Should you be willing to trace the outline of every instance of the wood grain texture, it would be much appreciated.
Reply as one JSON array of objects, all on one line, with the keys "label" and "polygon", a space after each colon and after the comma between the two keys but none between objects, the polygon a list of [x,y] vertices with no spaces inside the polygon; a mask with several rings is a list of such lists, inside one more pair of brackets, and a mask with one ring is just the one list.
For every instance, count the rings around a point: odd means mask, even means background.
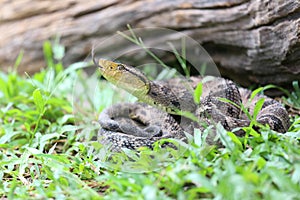
[{"label": "wood grain texture", "polygon": [[[126,25],[130,23],[132,27],[142,28],[152,26],[170,28],[186,34],[197,40],[209,52],[222,74],[244,85],[255,83],[264,84],[273,83],[284,86],[290,85],[291,81],[300,79],[300,1],[290,0],[157,0],[107,0],[103,1],[93,0],[47,0],[43,1],[35,0],[20,0],[16,1],[0,0],[0,66],[4,69],[13,64],[20,50],[24,50],[24,57],[20,67],[20,71],[34,72],[44,66],[42,46],[44,40],[52,39],[59,34],[62,43],[66,48],[65,64],[83,60],[90,54],[92,46],[119,31],[127,29]],[[154,45],[159,43],[160,37],[153,36],[152,40]],[[128,47],[120,45],[113,52],[122,51]],[[99,51],[105,52],[108,47],[97,47]]]}]

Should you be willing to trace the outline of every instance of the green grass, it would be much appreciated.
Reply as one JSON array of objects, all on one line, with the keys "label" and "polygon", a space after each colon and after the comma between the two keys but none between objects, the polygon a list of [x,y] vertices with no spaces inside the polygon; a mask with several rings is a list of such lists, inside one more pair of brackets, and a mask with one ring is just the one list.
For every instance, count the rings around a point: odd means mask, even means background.
[{"label": "green grass", "polygon": [[[206,144],[205,139],[209,132],[209,128],[203,133],[196,129],[194,137],[189,136],[190,140],[189,144],[179,144],[184,150],[181,156],[176,156],[174,151],[168,154],[163,150],[151,152],[147,149],[141,152],[139,158],[131,151],[116,155],[117,162],[129,156],[131,160],[112,164],[108,161],[102,146],[92,139],[99,127],[97,120],[98,115],[106,106],[119,102],[136,100],[129,95],[124,97],[112,85],[100,80],[97,72],[89,78],[82,70],[90,63],[75,63],[65,70],[60,61],[54,61],[52,57],[62,59],[63,47],[56,46],[56,50],[52,51],[51,44],[45,42],[44,51],[48,67],[31,76],[19,75],[13,70],[8,73],[0,72],[0,198],[17,199],[45,199],[49,198],[62,199],[201,199],[300,199],[300,115],[291,116],[292,125],[287,134],[279,134],[263,126],[259,134],[254,134],[254,130],[249,127],[249,135],[240,138],[218,126],[217,131],[224,148],[218,148]],[[299,104],[299,91],[295,83],[295,90],[283,101],[296,108]],[[151,169],[152,156],[169,161],[159,168],[159,162],[155,171],[141,172],[142,168],[146,166]],[[125,165],[135,168],[135,173],[124,172]],[[21,53],[16,62],[15,69],[21,58]]]}]

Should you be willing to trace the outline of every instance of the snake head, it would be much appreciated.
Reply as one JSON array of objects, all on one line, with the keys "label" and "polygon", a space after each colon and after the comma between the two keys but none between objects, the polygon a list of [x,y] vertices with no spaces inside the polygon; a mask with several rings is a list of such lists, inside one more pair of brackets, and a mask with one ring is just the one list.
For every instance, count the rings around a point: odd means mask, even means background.
[{"label": "snake head", "polygon": [[93,57],[93,60],[95,64],[99,69],[104,78],[118,87],[119,87],[127,91],[135,96],[139,98],[141,98],[147,94],[149,90],[150,86],[150,82],[144,74],[135,68],[134,67],[108,60],[104,59],[99,59],[97,63]]}]

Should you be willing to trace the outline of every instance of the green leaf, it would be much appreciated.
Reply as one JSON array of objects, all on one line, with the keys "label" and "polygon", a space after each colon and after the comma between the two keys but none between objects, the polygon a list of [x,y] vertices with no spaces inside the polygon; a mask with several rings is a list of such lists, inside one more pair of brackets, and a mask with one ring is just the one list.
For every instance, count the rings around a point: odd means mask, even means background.
[{"label": "green leaf", "polygon": [[197,86],[195,90],[194,91],[194,101],[196,104],[200,104],[201,98],[200,100],[203,90],[203,85],[201,81]]},{"label": "green leaf", "polygon": [[200,75],[204,76],[206,72],[207,68],[207,64],[205,63],[204,62],[201,66],[200,73]]},{"label": "green leaf", "polygon": [[34,90],[33,95],[33,99],[36,106],[37,110],[39,113],[39,114],[43,114],[45,106],[45,102],[39,89],[35,89],[37,90]]},{"label": "green leaf", "polygon": [[188,111],[176,110],[174,113],[174,114],[182,116],[192,120],[196,122],[200,121],[199,120],[197,116],[195,116],[195,114]]},{"label": "green leaf", "polygon": [[9,94],[7,84],[4,80],[0,78],[0,92],[2,92],[7,99],[8,99],[10,95]]},{"label": "green leaf", "polygon": [[154,185],[147,185],[143,187],[142,192],[143,195],[145,200],[149,200],[156,199],[157,189]]},{"label": "green leaf", "polygon": [[16,71],[21,62],[23,58],[24,52],[22,49],[19,53],[17,58],[14,64],[14,71]]},{"label": "green leaf", "polygon": [[72,125],[65,125],[63,126],[62,126],[59,132],[61,134],[66,133],[64,132],[69,132],[78,130],[80,128],[78,126]]},{"label": "green leaf", "polygon": [[280,190],[285,191],[294,192],[299,194],[300,193],[300,189],[298,185],[293,183],[289,176],[288,176],[282,171],[276,168],[269,168],[267,171],[267,172],[270,176],[270,177],[273,182]]},{"label": "green leaf", "polygon": [[265,159],[263,157],[259,157],[256,162],[257,167],[260,171],[264,166],[265,168],[266,163],[267,163]]},{"label": "green leaf", "polygon": [[4,135],[0,137],[0,144],[4,144],[11,140],[14,136],[20,134],[17,132],[12,130],[14,129],[10,126],[6,125],[2,125],[2,129],[3,128],[5,133]]},{"label": "green leaf", "polygon": [[294,183],[298,183],[299,185],[300,181],[300,165],[298,162],[296,165],[295,163],[294,170],[294,171],[291,178]]},{"label": "green leaf", "polygon": [[264,92],[262,91],[274,88],[279,88],[276,86],[271,84],[263,87],[260,87],[254,90],[251,94],[251,96],[249,100],[252,101],[255,96],[259,93]]},{"label": "green leaf", "polygon": [[50,68],[54,67],[53,55],[52,50],[52,46],[50,41],[45,41],[43,45],[43,51],[46,62],[48,67],[52,67]]},{"label": "green leaf", "polygon": [[243,147],[241,142],[235,134],[231,132],[227,132],[227,133],[235,144],[237,144],[240,150],[241,149],[242,151]]},{"label": "green leaf", "polygon": [[263,91],[264,88],[262,87],[260,87],[256,89],[251,93],[251,96],[249,100],[252,101],[255,96],[259,93]]},{"label": "green leaf", "polygon": [[258,100],[255,105],[253,113],[253,119],[257,119],[256,118],[262,107],[264,103],[265,99],[263,98],[262,98]]},{"label": "green leaf", "polygon": [[122,150],[127,156],[135,161],[139,160],[139,158],[136,153],[135,151],[129,149],[123,148],[122,149]]},{"label": "green leaf", "polygon": [[199,148],[203,143],[202,138],[202,134],[200,129],[195,129],[194,132],[194,142]]},{"label": "green leaf", "polygon": [[63,56],[64,58],[65,52],[65,47],[58,42],[60,41],[56,41],[53,46],[53,50],[54,58],[57,60],[62,60]]},{"label": "green leaf", "polygon": [[222,126],[220,122],[216,125],[216,132],[218,136],[219,134],[222,144],[223,142],[223,145],[231,151],[233,151],[235,146],[232,140],[227,133],[227,132],[223,126]]},{"label": "green leaf", "polygon": [[188,67],[187,66],[186,61],[186,57],[185,42],[185,38],[182,38],[181,42],[182,46],[180,47],[182,47],[182,51],[180,52],[182,52],[181,56],[173,44],[170,42],[167,43],[171,48],[173,52],[173,53],[180,64],[180,65],[184,72],[186,76],[186,77],[190,77],[190,71]]},{"label": "green leaf", "polygon": [[203,175],[193,172],[195,173],[188,173],[190,174],[186,175],[185,180],[187,180],[193,183],[197,186],[203,188],[201,189],[205,189],[203,191],[207,192],[208,191],[214,191],[215,189],[215,188],[208,178],[203,176]]},{"label": "green leaf", "polygon": [[229,103],[241,109],[242,109],[241,106],[230,100],[226,98],[218,97],[217,99],[220,101],[227,103]]}]

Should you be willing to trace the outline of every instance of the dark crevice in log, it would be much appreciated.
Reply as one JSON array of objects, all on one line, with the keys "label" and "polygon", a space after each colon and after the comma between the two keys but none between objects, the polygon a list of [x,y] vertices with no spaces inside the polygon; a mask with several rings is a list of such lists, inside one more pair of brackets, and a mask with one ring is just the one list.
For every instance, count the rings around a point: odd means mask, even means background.
[{"label": "dark crevice in log", "polygon": [[192,1],[192,3],[187,2],[189,1],[184,1],[184,3],[180,5],[185,5],[181,7],[188,7],[198,9],[212,9],[216,8],[217,9],[234,7],[240,5],[241,5],[246,2],[248,2],[248,0],[240,0],[236,1],[224,0],[210,1],[212,0],[208,0],[204,1]]},{"label": "dark crevice in log", "polygon": [[256,26],[254,26],[248,29],[249,30],[255,30],[262,27],[273,27],[281,23],[288,21],[298,20],[300,17],[300,8],[297,9],[293,12],[292,13],[288,13],[285,15],[280,16],[266,23],[260,24]]},{"label": "dark crevice in log", "polygon": [[[200,24],[202,25],[194,26],[190,25],[189,27],[182,27],[166,26],[166,28],[170,28],[170,29],[182,32],[188,31],[188,32],[196,30],[199,31],[203,30],[204,31],[212,27],[216,27],[224,25],[224,22],[220,22],[216,21],[217,22],[208,21],[207,22]],[[226,27],[218,28],[218,31],[227,32],[235,31],[237,30],[236,27],[231,27],[230,26]],[[250,18],[247,16],[241,16],[240,18],[232,20],[233,21],[228,21],[225,23],[231,24],[229,23],[234,23],[238,21],[248,20]],[[242,30],[251,30],[251,28],[245,28]]]},{"label": "dark crevice in log", "polygon": [[221,44],[217,44],[213,42],[206,42],[202,44],[203,48],[213,57],[215,56],[213,55],[221,55],[226,57],[227,56],[243,55],[247,55],[246,54],[247,49],[245,48],[240,47],[231,45]]},{"label": "dark crevice in log", "polygon": [[300,81],[300,58],[300,41],[295,45],[294,45],[288,53],[287,53],[286,58],[282,63],[288,70],[289,68],[289,72],[299,76],[298,80],[299,79]]},{"label": "dark crevice in log", "polygon": [[199,7],[195,6],[192,8],[196,9],[200,9],[203,10],[201,9],[212,10],[222,10],[232,8],[237,7],[244,4],[245,2],[249,2],[247,1],[242,1],[235,3],[231,3],[216,5],[207,6]]},{"label": "dark crevice in log", "polygon": [[113,3],[103,6],[90,9],[79,12],[74,15],[73,16],[73,17],[75,20],[83,16],[89,15],[90,14],[94,14],[98,12],[100,12],[110,7],[112,7],[119,4],[120,3],[116,2],[114,3]]}]

